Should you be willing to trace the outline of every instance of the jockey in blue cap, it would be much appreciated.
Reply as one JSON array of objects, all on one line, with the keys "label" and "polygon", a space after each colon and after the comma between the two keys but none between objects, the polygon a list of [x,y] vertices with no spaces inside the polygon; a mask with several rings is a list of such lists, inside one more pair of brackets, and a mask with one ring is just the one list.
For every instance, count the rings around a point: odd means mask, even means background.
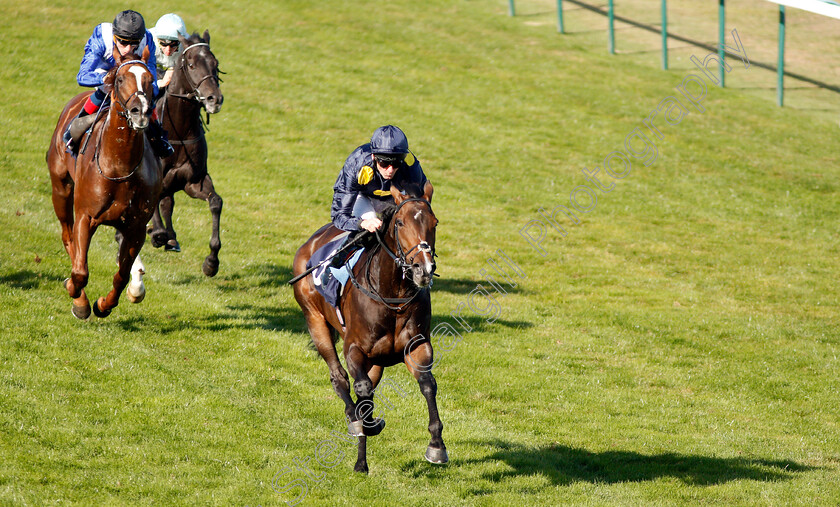
[{"label": "jockey in blue cap", "polygon": [[[387,125],[378,128],[373,134],[370,141],[356,148],[348,157],[335,183],[331,215],[334,226],[342,230],[351,232],[345,242],[363,230],[373,232],[382,227],[382,221],[376,215],[383,207],[394,202],[390,189],[393,182],[400,188],[410,183],[416,184],[422,189],[427,180],[419,162],[410,151],[406,136],[397,126]],[[332,267],[340,267],[346,259],[347,254],[335,256],[331,262]],[[325,275],[329,274],[330,270],[325,270]]]},{"label": "jockey in blue cap", "polygon": [[[114,54],[124,55],[130,52],[142,55],[144,48],[149,47],[148,68],[152,74],[154,94],[158,94],[156,61],[155,54],[156,50],[152,34],[146,30],[144,19],[137,11],[125,10],[116,15],[113,23],[103,23],[96,26],[85,46],[85,51],[77,77],[78,85],[96,88],[95,92],[88,98],[78,116],[71,123],[64,136],[69,150],[76,150],[75,142],[92,124],[99,109],[107,95],[103,85],[104,78],[108,71],[116,65]],[[145,131],[156,156],[164,158],[174,153],[157,118],[156,112],[153,111],[152,120]]]}]

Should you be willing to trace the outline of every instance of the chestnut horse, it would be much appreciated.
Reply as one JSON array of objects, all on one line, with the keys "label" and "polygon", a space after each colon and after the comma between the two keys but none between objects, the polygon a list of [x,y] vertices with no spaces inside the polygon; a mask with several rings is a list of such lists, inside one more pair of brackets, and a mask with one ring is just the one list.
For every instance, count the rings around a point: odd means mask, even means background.
[{"label": "chestnut horse", "polygon": [[[117,65],[105,75],[104,84],[110,96],[111,108],[99,110],[104,118],[99,118],[79,143],[82,147],[77,158],[66,152],[62,135],[92,92],[84,92],[73,98],[63,109],[52,137],[46,158],[50,173],[54,209],[62,229],[62,240],[72,263],[71,276],[63,283],[73,301],[72,314],[83,320],[89,317],[92,308],[84,290],[88,282],[88,250],[93,236],[100,225],[110,225],[116,229],[119,243],[118,270],[113,279],[113,290],[93,304],[93,312],[99,317],[106,317],[118,303],[120,295],[128,283],[131,270],[145,241],[145,227],[158,203],[162,174],[160,162],[154,155],[143,131],[148,126],[153,105],[153,76],[147,65],[149,51],[146,47],[141,60],[135,53],[122,56],[115,49],[114,56]],[[141,301],[145,291],[142,287],[139,294],[129,291],[129,299],[135,302]]]},{"label": "chestnut horse", "polygon": [[205,258],[202,269],[206,276],[213,276],[217,273],[219,264],[218,253],[221,247],[219,229],[223,200],[217,193],[207,168],[207,145],[201,118],[202,107],[209,114],[219,113],[223,100],[220,85],[218,62],[209,47],[210,34],[206,30],[201,38],[196,32],[188,39],[179,35],[182,51],[175,63],[173,75],[164,95],[158,100],[158,109],[164,129],[168,132],[169,140],[175,151],[173,155],[163,159],[164,180],[159,208],[155,210],[152,226],[148,230],[154,247],[164,246],[166,250],[179,252],[180,248],[172,223],[175,193],[182,190],[191,197],[207,201],[212,217],[212,232],[210,242],[210,254]]},{"label": "chestnut horse", "polygon": [[[409,195],[403,195],[393,184],[391,191],[396,205],[385,213],[382,229],[377,232],[378,243],[362,253],[354,268],[340,301],[340,310],[344,318],[343,326],[336,312],[314,288],[312,274],[294,284],[294,295],[303,312],[312,339],[318,351],[329,367],[331,384],[344,403],[349,433],[359,437],[357,461],[353,470],[367,473],[366,437],[379,434],[385,426],[383,419],[373,419],[373,395],[385,367],[403,362],[417,381],[428,406],[431,440],[425,455],[428,461],[441,464],[448,462],[436,400],[437,384],[432,374],[433,352],[430,340],[431,307],[429,289],[435,268],[434,253],[436,218],[431,208],[432,185],[427,183],[421,194],[420,188],[408,189]],[[297,251],[293,263],[293,273],[298,276],[305,271],[307,262],[314,252],[342,232],[329,223],[320,229]],[[354,380],[353,388],[357,399],[355,404],[351,396],[348,375],[340,363],[335,347],[334,332],[344,339],[343,352],[347,368]]]}]

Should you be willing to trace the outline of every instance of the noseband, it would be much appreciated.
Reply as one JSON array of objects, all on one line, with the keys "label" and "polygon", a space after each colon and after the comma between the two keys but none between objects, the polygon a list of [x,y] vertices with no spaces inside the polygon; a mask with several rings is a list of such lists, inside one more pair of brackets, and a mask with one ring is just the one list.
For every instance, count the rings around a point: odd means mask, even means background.
[{"label": "noseband", "polygon": [[[128,112],[128,103],[136,96],[146,98],[147,96],[142,89],[138,89],[125,100],[120,96],[119,92],[115,87],[115,94],[122,109],[118,114],[125,119],[129,127],[135,130],[138,130],[135,125]],[[118,68],[116,74],[126,65],[137,64],[143,65],[147,72],[151,73],[146,63],[140,60],[131,60],[121,64]]]},{"label": "noseband", "polygon": [[[403,251],[399,238],[398,220],[394,220],[393,230],[397,252],[392,252],[384,242],[379,233],[375,234],[379,243],[387,253],[403,271],[403,278],[407,277],[408,271],[412,269],[414,259],[421,253],[429,253],[433,258],[437,256],[433,248],[425,241],[420,242],[406,251]],[[394,217],[404,205],[410,202],[422,202],[428,204],[431,210],[429,202],[421,198],[409,198],[400,203],[394,213]],[[407,256],[416,250],[416,252],[409,259]],[[434,269],[432,273],[434,276]]]}]

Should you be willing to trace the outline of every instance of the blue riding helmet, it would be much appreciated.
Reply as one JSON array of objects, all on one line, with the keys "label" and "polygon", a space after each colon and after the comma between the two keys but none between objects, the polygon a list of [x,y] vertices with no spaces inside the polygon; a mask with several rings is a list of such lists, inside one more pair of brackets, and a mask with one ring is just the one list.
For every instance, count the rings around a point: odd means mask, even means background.
[{"label": "blue riding helmet", "polygon": [[371,138],[371,150],[373,154],[401,155],[405,155],[409,153],[408,141],[404,133],[398,127],[391,125],[387,125],[378,128],[373,134]]}]

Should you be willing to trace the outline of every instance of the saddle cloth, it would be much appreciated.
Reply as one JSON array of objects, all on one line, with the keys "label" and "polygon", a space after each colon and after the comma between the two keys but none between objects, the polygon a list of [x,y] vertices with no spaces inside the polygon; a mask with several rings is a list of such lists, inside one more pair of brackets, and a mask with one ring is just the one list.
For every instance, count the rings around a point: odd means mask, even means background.
[{"label": "saddle cloth", "polygon": [[[307,263],[306,269],[324,263],[312,272],[314,286],[330,305],[337,308],[344,288],[349,278],[349,272],[355,265],[364,250],[360,247],[352,253],[341,267],[335,268],[330,266],[330,261],[325,261],[341,247],[347,234],[340,235],[314,252],[312,256]],[[321,278],[325,270],[330,270],[331,274],[325,286],[321,282]]]}]

